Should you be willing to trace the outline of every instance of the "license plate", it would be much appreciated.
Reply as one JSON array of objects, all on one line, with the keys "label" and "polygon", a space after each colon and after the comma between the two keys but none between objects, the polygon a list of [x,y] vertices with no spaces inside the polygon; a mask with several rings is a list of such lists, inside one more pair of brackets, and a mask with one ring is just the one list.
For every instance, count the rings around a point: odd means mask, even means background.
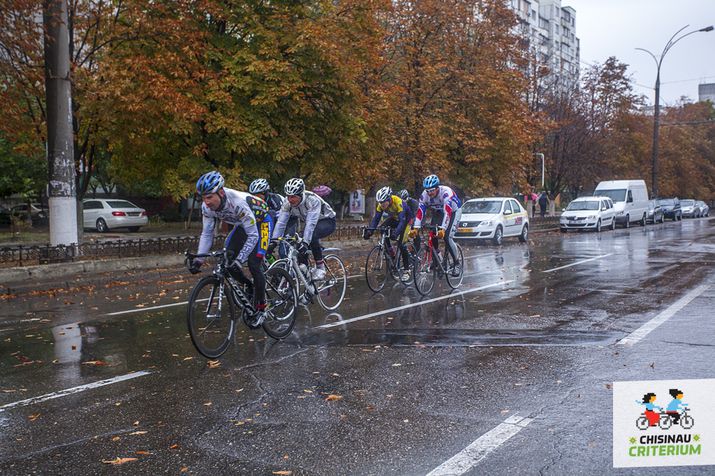
[{"label": "license plate", "polygon": [[472,228],[458,228],[457,231],[463,233],[470,233],[474,231],[474,229]]}]

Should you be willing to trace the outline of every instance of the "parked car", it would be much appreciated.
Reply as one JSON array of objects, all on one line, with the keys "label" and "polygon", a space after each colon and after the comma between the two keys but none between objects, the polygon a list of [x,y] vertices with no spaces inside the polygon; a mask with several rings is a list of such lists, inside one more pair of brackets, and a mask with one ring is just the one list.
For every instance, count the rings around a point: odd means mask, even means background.
[{"label": "parked car", "polygon": [[[45,211],[40,203],[30,203],[29,206],[29,211],[32,218],[47,218],[47,212]],[[11,208],[11,215],[18,217],[23,216],[27,216],[28,210],[28,204],[23,204],[16,205]]]},{"label": "parked car", "polygon": [[627,228],[629,228],[633,222],[638,222],[645,227],[646,222],[648,197],[647,188],[644,180],[612,180],[599,182],[592,196],[605,196],[612,199],[617,222]]},{"label": "parked car", "polygon": [[526,242],[528,238],[529,224],[528,216],[526,211],[517,200],[509,197],[491,197],[467,200],[463,205],[461,218],[457,224],[456,239],[467,239],[490,240],[496,245],[501,245],[504,237],[517,236],[521,242]]},{"label": "parked car", "polygon": [[663,223],[665,218],[664,219],[664,214],[661,206],[658,202],[658,200],[650,200],[648,203],[647,222],[654,223],[652,224],[659,223]]},{"label": "parked car", "polygon": [[709,217],[709,206],[703,201],[698,201],[695,203],[697,203],[700,209],[702,218],[703,217]]},{"label": "parked car", "polygon": [[111,229],[120,228],[128,228],[130,231],[135,232],[148,223],[148,216],[145,210],[126,200],[118,199],[87,199],[83,201],[83,224],[84,228],[93,228],[100,232],[106,232]]},{"label": "parked car", "polygon": [[672,198],[662,198],[657,200],[663,211],[664,217],[672,220],[677,221],[682,219],[682,213],[681,204],[679,198],[674,197]]},{"label": "parked car", "polygon": [[696,218],[700,216],[700,211],[694,199],[685,199],[681,200],[681,204],[682,216],[686,218]]},{"label": "parked car", "polygon": [[563,212],[560,218],[560,228],[561,232],[566,232],[570,229],[592,229],[599,233],[605,227],[609,227],[614,230],[616,226],[616,219],[614,205],[610,197],[604,196],[595,196],[593,197],[580,197],[573,200]]}]

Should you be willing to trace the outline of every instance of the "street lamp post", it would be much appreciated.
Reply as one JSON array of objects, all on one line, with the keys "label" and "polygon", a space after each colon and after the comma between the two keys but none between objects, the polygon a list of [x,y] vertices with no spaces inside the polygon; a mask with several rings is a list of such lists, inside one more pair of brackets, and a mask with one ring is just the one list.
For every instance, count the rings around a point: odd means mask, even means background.
[{"label": "street lamp post", "polygon": [[542,192],[544,190],[545,182],[545,157],[543,153],[534,153],[534,155],[541,159],[541,188]]},{"label": "street lamp post", "polygon": [[649,50],[642,48],[635,49],[648,53],[655,61],[657,70],[655,85],[654,125],[653,134],[652,157],[652,182],[651,189],[653,198],[658,198],[658,185],[657,181],[658,169],[659,135],[659,121],[660,109],[659,105],[660,91],[660,70],[664,57],[668,52],[677,42],[690,35],[700,32],[711,32],[714,28],[712,25],[707,27],[692,31],[675,38],[690,25],[686,25],[675,33],[666,44],[659,58]]}]

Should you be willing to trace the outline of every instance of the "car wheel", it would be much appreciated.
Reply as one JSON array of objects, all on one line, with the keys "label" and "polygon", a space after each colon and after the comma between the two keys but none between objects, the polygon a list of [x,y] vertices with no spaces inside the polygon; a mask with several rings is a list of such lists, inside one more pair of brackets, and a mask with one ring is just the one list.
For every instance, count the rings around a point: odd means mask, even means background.
[{"label": "car wheel", "polygon": [[494,236],[492,239],[493,244],[498,246],[502,244],[503,238],[503,233],[502,228],[501,226],[497,226]]},{"label": "car wheel", "polygon": [[137,232],[141,229],[140,228],[139,226],[131,226],[133,227],[128,227],[128,230],[131,232]]},{"label": "car wheel", "polygon": [[631,224],[629,215],[626,215],[625,220],[624,228],[630,228]]},{"label": "car wheel", "polygon": [[109,229],[104,219],[103,218],[99,218],[96,223],[96,228],[98,232],[103,233],[104,233],[110,230]]},{"label": "car wheel", "polygon": [[519,237],[519,241],[523,243],[527,242],[528,238],[528,225],[525,224],[522,229],[522,231]]},{"label": "car wheel", "polygon": [[598,233],[602,232],[601,231],[601,221],[600,218],[597,222],[595,230]]},{"label": "car wheel", "polygon": [[614,216],[611,220],[611,230],[615,230],[616,228],[616,220]]}]

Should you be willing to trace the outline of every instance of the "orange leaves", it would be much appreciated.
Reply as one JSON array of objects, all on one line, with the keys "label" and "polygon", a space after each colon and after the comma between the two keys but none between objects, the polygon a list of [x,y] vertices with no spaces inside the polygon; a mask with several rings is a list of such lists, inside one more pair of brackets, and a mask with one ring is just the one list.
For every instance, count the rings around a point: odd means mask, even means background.
[{"label": "orange leaves", "polygon": [[102,463],[112,465],[121,465],[129,462],[136,461],[139,459],[137,458],[127,457],[123,458],[119,457],[114,458],[116,459],[110,460],[102,460]]}]

